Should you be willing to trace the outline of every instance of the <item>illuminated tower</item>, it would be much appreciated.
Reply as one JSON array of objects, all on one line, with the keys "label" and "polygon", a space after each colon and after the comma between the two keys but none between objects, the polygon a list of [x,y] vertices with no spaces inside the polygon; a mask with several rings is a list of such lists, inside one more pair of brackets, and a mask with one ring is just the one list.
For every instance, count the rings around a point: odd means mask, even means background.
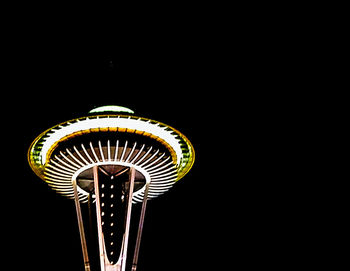
[{"label": "illuminated tower", "polygon": [[[147,200],[155,197],[167,191],[190,170],[194,161],[194,150],[192,144],[182,133],[171,127],[159,122],[141,117],[133,116],[134,112],[128,108],[117,106],[104,106],[90,110],[89,115],[61,123],[45,131],[36,138],[29,148],[28,155],[29,164],[35,173],[57,192],[75,201],[84,263],[86,271],[90,270],[89,251],[86,239],[86,228],[80,203],[88,203],[90,212],[88,218],[96,217],[99,252],[101,271],[125,271],[132,205],[138,203],[142,204],[135,247],[133,252],[132,271],[136,270]],[[96,215],[92,217],[90,205],[96,210]]]}]

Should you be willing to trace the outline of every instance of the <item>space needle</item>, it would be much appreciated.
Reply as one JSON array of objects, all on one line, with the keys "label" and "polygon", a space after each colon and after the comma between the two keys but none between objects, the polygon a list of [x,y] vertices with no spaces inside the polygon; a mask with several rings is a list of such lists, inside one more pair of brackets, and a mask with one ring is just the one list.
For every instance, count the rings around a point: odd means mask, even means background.
[{"label": "space needle", "polygon": [[[166,124],[147,118],[135,116],[134,111],[126,107],[110,105],[95,108],[84,116],[69,120],[56,125],[40,134],[32,143],[28,151],[28,160],[33,172],[58,193],[73,200],[74,199],[85,271],[92,271],[90,259],[94,250],[89,247],[87,240],[87,229],[93,229],[91,225],[87,227],[87,221],[94,224],[97,229],[98,251],[98,256],[100,271],[127,271],[126,259],[131,253],[132,258],[131,271],[136,271],[146,210],[147,201],[166,192],[189,172],[194,162],[195,154],[192,144],[181,132]],[[133,252],[128,250],[131,216],[134,204],[141,204],[136,239]],[[87,205],[89,210],[89,218],[83,217],[82,205]]]}]

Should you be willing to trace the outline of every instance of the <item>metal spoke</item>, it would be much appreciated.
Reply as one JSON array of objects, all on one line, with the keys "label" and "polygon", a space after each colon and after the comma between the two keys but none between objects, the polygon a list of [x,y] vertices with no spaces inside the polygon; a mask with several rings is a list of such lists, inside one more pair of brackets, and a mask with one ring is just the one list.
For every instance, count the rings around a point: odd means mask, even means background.
[{"label": "metal spoke", "polygon": [[76,209],[77,216],[78,220],[78,224],[81,242],[82,249],[84,262],[85,270],[86,271],[90,271],[90,266],[88,254],[87,247],[83,222],[80,205],[77,188],[76,180],[75,179],[72,183],[74,191],[74,198]]},{"label": "metal spoke", "polygon": [[141,242],[141,238],[143,229],[145,214],[148,197],[149,185],[149,183],[146,183],[143,200],[141,212],[140,217],[138,230],[134,255],[132,266],[132,271],[136,271],[137,267],[138,259],[139,255],[139,251]]},{"label": "metal spoke", "polygon": [[121,175],[128,171],[130,168],[126,168],[124,169],[123,169],[114,174],[113,173],[113,177],[116,177]]},{"label": "metal spoke", "polygon": [[100,263],[101,267],[101,271],[105,271],[105,263],[104,244],[103,238],[102,225],[101,210],[100,203],[98,177],[98,166],[94,166],[93,168],[94,184],[95,191],[96,205],[97,225],[98,230],[99,250]]},{"label": "metal spoke", "polygon": [[107,171],[102,168],[104,167],[99,166],[101,167],[98,167],[101,172],[107,176],[111,176],[110,175]]},{"label": "metal spoke", "polygon": [[127,254],[128,241],[129,237],[130,223],[131,216],[132,202],[133,191],[134,187],[135,173],[135,168],[132,167],[131,169],[130,167],[129,183],[128,203],[127,208],[127,213],[126,222],[124,239],[123,250],[123,254],[121,259],[122,261],[122,271],[125,271]]}]

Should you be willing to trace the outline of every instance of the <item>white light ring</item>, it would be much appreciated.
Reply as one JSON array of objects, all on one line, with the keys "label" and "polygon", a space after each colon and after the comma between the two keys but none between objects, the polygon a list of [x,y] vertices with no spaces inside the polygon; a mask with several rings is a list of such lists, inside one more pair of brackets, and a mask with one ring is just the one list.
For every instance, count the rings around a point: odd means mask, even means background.
[{"label": "white light ring", "polygon": [[[112,165],[117,165],[136,168],[134,169],[138,171],[144,176],[146,180],[146,184],[151,183],[151,178],[149,174],[142,168],[133,164],[127,162],[115,161],[109,161],[107,162],[100,162],[89,164],[83,167],[82,167],[78,170],[72,175],[72,182],[76,181],[76,180],[80,173],[81,173],[86,170],[95,166]],[[82,189],[77,185],[78,194],[79,193],[85,196],[89,195],[89,193]],[[145,191],[145,184],[142,188],[137,191],[133,193],[133,198],[138,195]]]},{"label": "white light ring", "polygon": [[175,135],[173,130],[168,130],[168,127],[162,127],[158,124],[154,124],[144,120],[140,119],[124,118],[118,117],[88,118],[72,123],[66,122],[67,126],[63,126],[61,125],[51,129],[50,133],[44,141],[41,151],[41,163],[43,166],[46,162],[46,156],[52,145],[59,141],[63,138],[67,136],[75,133],[89,130],[94,129],[100,129],[117,128],[135,130],[148,133],[153,135],[163,140],[168,143],[175,152],[177,157],[177,164],[180,165],[181,164],[182,152],[180,144],[176,133]]}]

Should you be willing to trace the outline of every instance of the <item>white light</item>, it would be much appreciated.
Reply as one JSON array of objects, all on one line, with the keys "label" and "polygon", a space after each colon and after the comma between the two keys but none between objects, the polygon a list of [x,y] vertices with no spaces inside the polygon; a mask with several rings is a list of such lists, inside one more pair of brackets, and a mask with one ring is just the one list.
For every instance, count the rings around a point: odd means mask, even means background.
[{"label": "white light", "polygon": [[59,126],[58,128],[50,130],[51,133],[45,141],[42,148],[41,155],[41,163],[44,165],[46,162],[46,157],[51,146],[63,138],[67,136],[77,132],[86,131],[91,129],[106,128],[113,128],[117,127],[130,129],[148,133],[160,138],[169,144],[176,154],[177,158],[177,163],[179,166],[182,155],[181,147],[175,135],[173,135],[171,130],[169,131],[157,124],[157,125],[139,119],[135,119],[115,117],[110,117],[106,118],[101,118],[91,119],[87,118],[74,123],[71,123],[66,126]]},{"label": "white light", "polygon": [[134,114],[134,111],[128,108],[120,106],[112,105],[108,105],[110,106],[104,106],[98,107],[88,112],[91,113],[97,113],[110,112],[114,112],[118,113],[122,112]]}]

